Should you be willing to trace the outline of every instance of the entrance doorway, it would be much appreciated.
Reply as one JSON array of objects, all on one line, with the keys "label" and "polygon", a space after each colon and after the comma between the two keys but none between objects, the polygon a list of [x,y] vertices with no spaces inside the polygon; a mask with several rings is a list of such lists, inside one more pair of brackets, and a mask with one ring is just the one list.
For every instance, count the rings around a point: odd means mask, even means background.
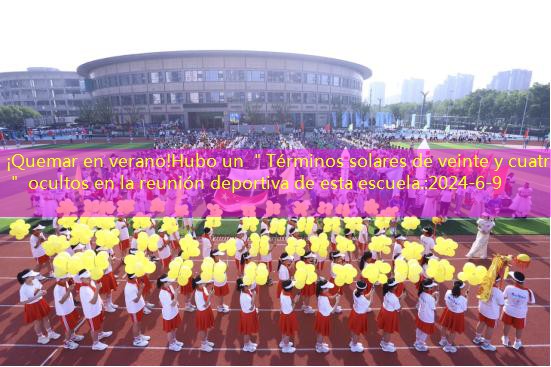
[{"label": "entrance doorway", "polygon": [[223,121],[223,112],[188,112],[189,122],[189,129],[216,129],[221,130],[224,128]]}]

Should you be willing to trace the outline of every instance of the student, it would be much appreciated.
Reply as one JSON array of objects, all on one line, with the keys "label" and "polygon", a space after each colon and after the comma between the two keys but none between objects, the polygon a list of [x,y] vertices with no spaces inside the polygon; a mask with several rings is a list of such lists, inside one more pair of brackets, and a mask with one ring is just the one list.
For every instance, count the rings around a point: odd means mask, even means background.
[{"label": "student", "polygon": [[500,309],[504,304],[504,298],[503,293],[496,285],[502,279],[498,274],[492,288],[490,296],[486,302],[479,300],[479,320],[476,327],[476,334],[473,343],[480,344],[482,349],[488,351],[495,351],[496,347],[491,344],[491,338],[493,334],[495,326],[500,314]]},{"label": "student", "polygon": [[236,235],[236,252],[234,258],[235,263],[238,273],[239,277],[243,274],[243,270],[244,270],[241,265],[241,259],[243,252],[246,252],[247,250],[244,239],[245,231],[238,229],[238,231]]},{"label": "student", "polygon": [[130,248],[130,237],[128,228],[128,224],[125,218],[119,216],[116,221],[115,226],[119,231],[119,247],[121,251],[122,256],[125,256]]},{"label": "student", "polygon": [[[142,296],[145,302],[145,306],[150,312],[153,308],[155,304],[148,302],[152,294],[153,286],[151,285],[151,281],[146,273],[142,276],[137,278],[136,280],[138,285],[143,285]],[[138,251],[135,249],[130,249],[128,254],[134,254]],[[144,310],[144,313],[148,314],[149,313]]]},{"label": "student", "polygon": [[278,282],[276,295],[279,299],[282,289],[282,282],[290,279],[290,271],[294,258],[287,253],[288,252],[283,252],[280,256],[277,269],[278,273]]},{"label": "student", "polygon": [[299,299],[300,299],[300,295],[295,296],[293,300],[292,296],[292,292],[295,282],[289,279],[282,282],[282,291],[280,297],[280,312],[279,325],[282,335],[282,339],[279,345],[283,353],[294,353],[296,349],[290,339],[295,335],[298,330],[298,324],[294,310]]},{"label": "student", "polygon": [[157,279],[157,286],[159,289],[159,298],[162,309],[163,327],[163,331],[167,332],[168,348],[170,351],[180,352],[184,344],[176,339],[176,331],[182,321],[179,312],[178,301],[171,283],[175,281],[174,279],[170,279],[165,273]]},{"label": "student", "polygon": [[32,230],[31,235],[29,239],[31,250],[32,256],[35,260],[37,264],[35,270],[40,273],[41,269],[45,266],[49,272],[47,276],[39,274],[38,279],[39,281],[51,276],[52,274],[51,270],[50,257],[46,254],[44,249],[42,243],[46,241],[46,238],[43,232],[44,226],[40,225],[36,225]]},{"label": "student", "polygon": [[202,252],[202,257],[205,258],[209,257],[212,249],[212,241],[210,236],[211,230],[210,228],[206,227],[204,228],[204,232],[202,235],[200,240]]},{"label": "student", "polygon": [[366,294],[370,292],[373,286],[373,284],[369,282],[369,280],[361,275],[362,270],[364,269],[366,265],[373,263],[377,260],[373,257],[373,253],[369,250],[368,250],[363,253],[361,258],[360,259],[358,267],[359,267],[359,271],[360,275],[362,279],[366,284],[367,286],[364,292]]},{"label": "student", "polygon": [[[224,304],[224,299],[229,293],[229,287],[227,283],[227,277],[225,274],[223,282],[214,281],[214,296],[218,298],[218,303],[217,312],[222,313],[230,313],[229,305]],[[214,262],[217,263],[223,261],[219,258],[225,253],[217,249],[213,249],[210,253],[211,258],[213,258]]]},{"label": "student", "polygon": [[[440,318],[439,322],[442,326],[442,337],[439,343],[447,353],[454,353],[458,350],[453,344],[456,334],[460,334],[464,332],[464,315],[467,309],[467,298],[461,294],[461,289],[464,289],[465,283],[459,280],[456,280],[453,285],[452,289],[447,291],[444,298],[446,306]],[[468,289],[465,293],[466,297],[468,294]]]},{"label": "student", "polygon": [[367,283],[361,280],[356,282],[356,289],[353,293],[353,306],[350,312],[348,325],[351,332],[351,340],[349,344],[351,352],[364,352],[364,348],[362,344],[359,340],[360,335],[365,334],[368,330],[368,324],[367,315],[371,310],[370,306],[373,299],[374,289],[373,287],[366,297],[365,292],[367,288]]},{"label": "student", "polygon": [[[329,255],[331,261],[330,266],[330,281],[334,286],[329,291],[331,295],[338,294],[342,296],[344,294],[342,286],[337,286],[333,283],[336,276],[333,270],[334,265],[337,264],[343,265],[345,262],[345,255],[337,251],[332,251]],[[340,305],[338,305],[335,310],[335,313],[341,313],[342,309]]]},{"label": "student", "polygon": [[105,311],[110,313],[114,312],[118,309],[118,305],[114,304],[112,298],[113,291],[117,290],[118,286],[112,270],[111,256],[112,250],[108,250],[101,247],[96,247],[96,253],[103,251],[107,252],[109,257],[108,260],[108,266],[99,282],[101,283],[100,292],[100,296],[105,299],[103,302]]},{"label": "student", "polygon": [[[260,262],[265,263],[268,268],[269,272],[269,277],[271,278],[272,273],[273,269],[272,260],[273,260],[272,255],[272,248],[273,246],[270,240],[268,243],[268,253],[265,255],[260,255]],[[260,236],[264,236],[264,235],[269,237],[269,218],[264,217],[262,220],[261,225]]]},{"label": "student", "polygon": [[21,286],[19,291],[20,299],[20,303],[24,305],[24,320],[26,324],[32,323],[38,338],[37,341],[38,344],[48,344],[51,339],[57,340],[61,335],[52,330],[49,319],[50,307],[43,297],[47,292],[42,289],[42,285],[37,278],[41,274],[30,269],[26,269],[17,274],[17,279]]},{"label": "student", "polygon": [[258,333],[259,324],[258,319],[258,311],[255,305],[255,292],[250,290],[249,286],[245,285],[242,278],[238,278],[236,282],[238,292],[240,292],[240,304],[241,310],[240,314],[239,331],[243,336],[244,342],[243,351],[252,353],[256,351],[257,345],[251,341],[251,336]]},{"label": "student", "polygon": [[92,350],[104,350],[107,348],[107,344],[101,342],[102,339],[112,336],[112,331],[103,331],[104,312],[103,311],[103,302],[100,296],[99,296],[101,284],[97,285],[91,278],[90,273],[86,270],[80,270],[79,275],[82,282],[79,293],[84,316],[88,321],[90,325],[90,330],[93,341]]},{"label": "student", "polygon": [[133,342],[133,346],[140,347],[144,347],[148,345],[150,337],[142,334],[141,327],[141,321],[144,314],[150,314],[151,312],[147,307],[146,309],[144,299],[142,295],[144,288],[144,284],[142,283],[138,284],[138,280],[135,274],[127,274],[127,281],[124,289],[125,305],[132,321]]},{"label": "student", "polygon": [[418,352],[426,352],[428,349],[426,342],[427,337],[433,334],[435,330],[435,314],[439,296],[439,292],[435,290],[438,284],[431,279],[426,279],[420,285],[418,293],[418,301],[416,306],[417,310],[416,327],[416,340],[413,346]]},{"label": "student", "polygon": [[76,334],[75,330],[81,318],[80,314],[75,307],[72,292],[74,288],[74,284],[68,284],[66,276],[56,278],[56,284],[53,292],[56,315],[60,317],[62,323],[65,329],[65,333],[64,348],[72,350],[78,348],[79,344],[77,342],[82,341],[85,336]]},{"label": "student", "polygon": [[172,259],[171,243],[164,229],[160,229],[158,234],[160,238],[158,242],[158,254],[164,271],[168,271],[169,265]]},{"label": "student", "polygon": [[[310,304],[310,299],[316,295],[316,284],[315,282],[309,285],[305,283],[304,287],[300,291],[300,296],[303,300],[302,305],[302,311],[306,314],[312,314],[316,313]],[[316,265],[316,256],[312,251],[307,251],[301,258],[301,260],[308,264]]]},{"label": "student", "polygon": [[[325,280],[327,279],[320,278],[317,283],[316,291],[318,307],[316,314],[314,329],[316,333],[316,340],[315,351],[318,353],[328,353],[330,350],[328,344],[324,343],[324,338],[329,337],[331,329],[331,315],[336,312],[336,310],[339,304],[341,295],[337,293],[332,295],[330,294],[330,290],[336,286],[332,282]],[[335,304],[332,306],[329,299],[335,299]]]},{"label": "student", "polygon": [[394,345],[390,340],[392,333],[399,332],[399,312],[401,308],[400,300],[394,293],[397,285],[398,285],[394,278],[390,278],[383,286],[383,303],[377,318],[377,325],[378,329],[383,330],[383,336],[380,345],[383,351],[391,353],[397,351]]},{"label": "student", "polygon": [[197,308],[197,312],[195,314],[195,324],[201,344],[200,351],[212,352],[213,350],[214,343],[208,340],[208,332],[214,325],[214,318],[211,306],[211,299],[213,292],[212,288],[210,291],[205,286],[211,282],[202,281],[199,275],[195,278],[191,279],[193,290],[194,288],[194,297]]},{"label": "student", "polygon": [[363,254],[367,249],[367,246],[369,242],[369,234],[368,230],[370,221],[369,217],[362,217],[362,226],[358,236],[358,246],[357,250],[359,251],[359,254]]},{"label": "student", "polygon": [[404,245],[404,243],[407,238],[401,234],[398,233],[394,235],[394,244],[392,254],[392,259],[393,261],[397,259],[401,255]]},{"label": "student", "polygon": [[423,255],[425,255],[433,252],[433,248],[435,247],[434,232],[433,228],[429,226],[422,228],[422,233],[420,237],[420,243],[424,246],[424,250]]},{"label": "student", "polygon": [[512,326],[515,330],[515,341],[513,345],[513,349],[520,350],[522,347],[521,337],[525,326],[525,322],[528,310],[528,304],[535,304],[535,297],[533,291],[524,287],[525,275],[520,272],[508,272],[514,284],[506,286],[503,293],[505,302],[504,303],[502,318],[501,319],[504,325],[502,340],[502,344],[509,347],[509,332]]}]

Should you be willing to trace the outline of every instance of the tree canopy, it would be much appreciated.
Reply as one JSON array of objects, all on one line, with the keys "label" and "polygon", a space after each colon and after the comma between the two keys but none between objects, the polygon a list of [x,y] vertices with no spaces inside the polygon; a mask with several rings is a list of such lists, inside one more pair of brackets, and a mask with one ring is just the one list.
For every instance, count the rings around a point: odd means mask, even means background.
[{"label": "tree canopy", "polygon": [[0,127],[4,127],[8,129],[15,130],[19,130],[24,128],[24,120],[28,118],[37,118],[41,116],[38,112],[31,108],[23,106],[13,105],[7,105],[3,106],[0,106]]}]

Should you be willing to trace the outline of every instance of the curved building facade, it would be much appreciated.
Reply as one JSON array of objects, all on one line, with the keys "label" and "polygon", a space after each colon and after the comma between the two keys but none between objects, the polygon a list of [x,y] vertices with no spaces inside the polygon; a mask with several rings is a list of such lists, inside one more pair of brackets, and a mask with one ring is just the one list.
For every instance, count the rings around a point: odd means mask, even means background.
[{"label": "curved building facade", "polygon": [[119,122],[142,122],[155,124],[170,121],[179,121],[188,129],[207,128],[225,128],[241,124],[273,126],[277,123],[304,124],[305,128],[321,127],[335,119],[335,115],[352,114],[353,105],[361,102],[363,81],[371,76],[371,70],[364,66],[346,61],[324,57],[285,53],[250,51],[176,51],[118,56],[92,61],[78,67],[77,72],[86,79],[87,85],[95,99],[102,99],[112,106],[115,118]]}]

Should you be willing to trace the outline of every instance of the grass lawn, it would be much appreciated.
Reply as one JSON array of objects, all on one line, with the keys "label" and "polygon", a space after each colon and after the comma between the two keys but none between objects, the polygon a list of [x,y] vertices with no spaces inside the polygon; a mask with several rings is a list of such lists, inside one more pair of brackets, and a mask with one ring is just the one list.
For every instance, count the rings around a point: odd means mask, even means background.
[{"label": "grass lawn", "polygon": [[68,149],[72,150],[81,149],[100,150],[105,149],[148,149],[153,148],[153,142],[120,143],[91,142],[93,143],[64,144],[49,144],[40,146],[36,146],[27,148],[28,149],[42,150],[47,149],[60,149],[58,150]]},{"label": "grass lawn", "polygon": [[[487,144],[465,143],[434,143],[428,142],[431,149],[466,149],[464,150],[471,149],[508,149],[500,145],[494,144]],[[410,143],[401,141],[392,142],[393,145],[406,148],[409,148]],[[420,143],[414,143],[414,148],[418,147]]]}]

